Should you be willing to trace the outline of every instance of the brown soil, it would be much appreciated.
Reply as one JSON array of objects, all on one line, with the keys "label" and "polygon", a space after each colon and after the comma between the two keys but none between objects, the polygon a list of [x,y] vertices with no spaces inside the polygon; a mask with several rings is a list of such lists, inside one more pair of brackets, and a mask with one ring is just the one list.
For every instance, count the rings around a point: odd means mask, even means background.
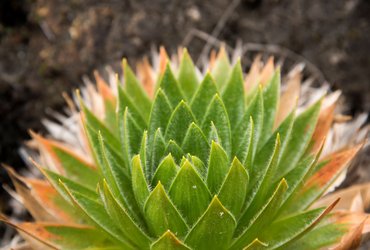
[{"label": "brown soil", "polygon": [[[167,1],[161,0],[140,1],[130,0],[123,1],[71,0],[1,0],[0,5],[0,160],[19,169],[24,165],[18,154],[18,148],[27,137],[28,128],[38,131],[43,131],[40,119],[47,116],[48,110],[60,110],[64,105],[61,95],[62,90],[68,92],[80,85],[83,74],[91,75],[92,71],[107,64],[115,64],[123,57],[127,57],[132,62],[147,54],[152,46],[164,45],[171,51],[175,51],[177,46],[186,43],[189,47],[191,53],[196,59],[204,47],[205,41],[198,36],[209,34],[233,47],[238,39],[244,42],[281,45],[302,56],[317,66],[322,77],[333,83],[333,87],[342,89],[349,106],[347,113],[352,114],[370,111],[370,2],[365,0],[310,1],[300,0],[241,0],[237,1],[217,0],[210,1],[180,0]],[[10,182],[2,168],[0,174],[0,183]],[[230,4],[235,4],[234,8],[230,8]],[[1,191],[1,196],[6,195]]]}]

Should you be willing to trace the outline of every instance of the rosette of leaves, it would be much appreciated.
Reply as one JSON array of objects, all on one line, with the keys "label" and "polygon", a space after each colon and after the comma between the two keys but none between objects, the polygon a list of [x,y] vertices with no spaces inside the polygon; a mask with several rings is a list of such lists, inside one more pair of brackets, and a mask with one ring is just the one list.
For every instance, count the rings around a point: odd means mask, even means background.
[{"label": "rosette of leaves", "polygon": [[73,126],[62,130],[53,130],[54,140],[32,133],[34,146],[38,151],[33,162],[46,179],[36,179],[21,177],[11,169],[7,168],[22,201],[36,222],[13,223],[4,217],[3,221],[15,227],[26,240],[30,249],[174,249],[320,249],[333,246],[343,249],[362,235],[364,223],[360,218],[345,221],[331,210],[339,200],[333,200],[319,208],[312,208],[339,176],[360,148],[360,144],[322,155],[327,133],[331,131],[337,94],[322,97],[308,104],[298,105],[297,81],[292,80],[282,93],[280,71],[270,60],[263,68],[254,63],[246,79],[240,61],[231,64],[225,51],[221,50],[217,57],[210,60],[207,72],[203,74],[196,68],[186,50],[179,56],[179,64],[170,61],[162,49],[156,70],[146,61],[138,65],[137,77],[127,63],[123,61],[123,78],[110,78],[111,86],[96,72],[97,90],[90,82],[78,99],[79,110],[69,101]]}]

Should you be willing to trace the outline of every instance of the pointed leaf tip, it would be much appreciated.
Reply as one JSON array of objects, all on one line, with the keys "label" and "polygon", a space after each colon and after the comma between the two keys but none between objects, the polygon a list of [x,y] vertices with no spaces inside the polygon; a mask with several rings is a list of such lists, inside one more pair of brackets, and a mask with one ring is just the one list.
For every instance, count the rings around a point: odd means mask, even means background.
[{"label": "pointed leaf tip", "polygon": [[185,245],[182,241],[177,238],[175,234],[174,234],[169,230],[167,230],[160,238],[151,245],[151,250],[190,250],[190,248]]},{"label": "pointed leaf tip", "polygon": [[167,195],[165,190],[163,186],[159,180],[157,185],[150,194],[144,206],[144,212],[145,216],[149,229],[154,235],[158,237],[168,230],[170,230],[177,233],[178,236],[184,236],[188,229],[188,228],[184,220]]},{"label": "pointed leaf tip", "polygon": [[180,66],[178,80],[180,84],[182,90],[186,97],[190,100],[194,94],[197,88],[198,84],[198,79],[196,73],[196,69],[190,56],[187,50],[185,49],[184,48]]},{"label": "pointed leaf tip", "polygon": [[185,239],[185,243],[191,247],[195,249],[207,250],[208,249],[227,249],[230,243],[236,224],[234,217],[230,213],[221,203],[217,196],[214,196],[211,202],[206,211],[193,227],[188,234]]},{"label": "pointed leaf tip", "polygon": [[235,157],[233,161],[226,177],[220,189],[219,196],[220,200],[228,210],[232,212],[235,217],[238,217],[240,213],[245,200],[249,180],[249,176],[246,170],[239,160]]},{"label": "pointed leaf tip", "polygon": [[188,159],[185,159],[169,190],[169,194],[172,200],[176,206],[182,213],[185,219],[189,225],[193,225],[196,221],[203,213],[206,209],[211,199],[211,195],[206,185],[203,181],[201,177],[191,164]]},{"label": "pointed leaf tip", "polygon": [[135,197],[138,204],[140,208],[144,209],[144,204],[149,195],[149,189],[144,171],[142,167],[141,160],[139,155],[137,155],[133,157],[132,162],[132,184]]}]

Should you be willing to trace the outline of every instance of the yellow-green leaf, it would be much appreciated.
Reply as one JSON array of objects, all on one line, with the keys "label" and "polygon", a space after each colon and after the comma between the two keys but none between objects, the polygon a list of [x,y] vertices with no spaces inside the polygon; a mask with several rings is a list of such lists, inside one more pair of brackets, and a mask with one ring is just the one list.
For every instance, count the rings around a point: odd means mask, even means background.
[{"label": "yellow-green leaf", "polygon": [[163,185],[159,182],[149,196],[145,204],[144,208],[144,212],[148,227],[152,234],[158,237],[168,230],[170,230],[180,237],[184,236],[188,230],[188,228],[184,220],[167,195]]},{"label": "yellow-green leaf", "polygon": [[207,185],[212,195],[217,194],[229,170],[229,160],[227,155],[223,148],[217,143],[213,141],[212,140],[210,154],[208,164],[208,168],[206,182],[207,180]]},{"label": "yellow-green leaf", "polygon": [[222,205],[216,195],[212,200],[206,211],[193,227],[187,235],[184,240],[187,245],[194,249],[200,250],[219,249],[219,250],[228,249],[231,241],[236,224],[236,222],[234,218],[226,208]]},{"label": "yellow-green leaf", "polygon": [[130,112],[140,127],[140,128],[144,129],[146,128],[148,123],[148,119],[145,116],[138,108],[130,97],[123,89],[121,85],[118,85],[118,111],[117,120],[117,124],[119,127],[122,121],[118,120],[120,119],[120,114],[123,114],[127,107],[130,111]]},{"label": "yellow-green leaf", "polygon": [[131,168],[129,171],[130,166],[126,167],[124,162],[120,155],[116,153],[102,137],[100,137],[101,157],[102,157],[101,161],[103,162],[102,168],[103,168],[102,172],[105,179],[107,179],[109,186],[117,199],[124,208],[129,212],[132,217],[138,221],[143,222],[139,211],[139,207],[136,202],[136,201],[132,187],[131,178]]},{"label": "yellow-green leaf", "polygon": [[94,225],[101,229],[101,231],[107,234],[113,240],[122,246],[128,249],[134,249],[134,246],[118,228],[113,220],[111,220],[108,214],[105,210],[103,205],[96,200],[93,200],[87,197],[76,191],[71,189],[71,186],[69,186],[65,183],[61,182],[61,184],[69,195],[75,206],[83,213],[85,217],[90,219],[93,224]]},{"label": "yellow-green leaf", "polygon": [[243,223],[238,225],[239,229],[237,232],[242,232],[233,242],[230,249],[239,249],[251,243],[253,239],[258,238],[259,234],[265,230],[271,223],[275,218],[277,214],[278,209],[280,206],[285,193],[288,187],[287,183],[286,183],[285,179],[282,179],[271,198],[269,200],[259,211],[247,224]]},{"label": "yellow-green leaf", "polygon": [[316,125],[320,109],[321,102],[319,101],[306,110],[295,119],[288,143],[282,155],[281,160],[279,163],[279,169],[280,175],[278,176],[283,176],[291,170],[299,160],[306,149],[310,140]]},{"label": "yellow-green leaf", "polygon": [[[84,114],[85,120],[84,124],[85,126],[90,128],[95,131],[100,131],[104,138],[109,141],[113,148],[117,150],[119,150],[121,146],[119,141],[117,135],[113,134],[96,116],[83,104],[82,105],[82,109]],[[94,142],[90,142],[90,144],[92,143]]]},{"label": "yellow-green leaf", "polygon": [[160,80],[160,84],[159,86],[167,96],[170,102],[172,107],[176,107],[180,101],[185,99],[185,98],[178,83],[173,74],[170,65],[171,64],[167,64],[166,69],[161,79]]},{"label": "yellow-green leaf", "polygon": [[133,190],[136,200],[138,204],[141,209],[144,209],[144,204],[149,195],[150,190],[149,189],[145,174],[142,167],[141,160],[139,155],[137,155],[133,157],[132,162],[132,184]]},{"label": "yellow-green leaf", "polygon": [[188,160],[185,160],[175,178],[169,190],[169,195],[171,199],[175,205],[181,212],[184,218],[189,225],[193,225],[206,209],[208,205],[211,200],[211,195],[206,185],[192,165]]},{"label": "yellow-green leaf", "polygon": [[280,70],[277,70],[268,84],[263,91],[264,114],[264,118],[262,130],[261,134],[261,138],[259,140],[258,149],[261,148],[272,133],[273,127],[278,106],[279,102],[280,92]]},{"label": "yellow-green leaf", "polygon": [[152,185],[155,186],[160,182],[162,183],[166,190],[168,190],[170,185],[171,184],[173,179],[176,175],[178,171],[179,167],[176,164],[171,154],[169,154],[161,162],[156,170],[152,179]]},{"label": "yellow-green leaf", "polygon": [[248,144],[253,148],[247,149],[251,151],[251,153],[248,157],[250,158],[250,163],[253,163],[257,151],[257,147],[261,133],[263,125],[263,121],[264,117],[263,116],[264,112],[263,101],[262,89],[260,87],[250,104],[246,110],[242,119],[236,127],[232,134],[233,138],[232,140],[233,144],[233,152],[237,152],[241,147],[246,148],[244,139],[248,136],[248,128],[250,125],[250,121],[251,121],[250,117],[252,117],[253,121],[252,141]]},{"label": "yellow-green leaf", "polygon": [[117,222],[119,228],[132,243],[141,249],[149,249],[149,247],[151,240],[135,222],[127,212],[125,208],[121,206],[110,190],[105,180],[102,186],[102,191],[105,198],[104,199],[105,203],[105,207],[108,213],[111,217],[113,221]]},{"label": "yellow-green leaf", "polygon": [[244,94],[244,86],[243,75],[240,60],[238,60],[233,69],[227,85],[226,85],[222,94],[222,98],[224,103],[230,120],[230,124],[231,128],[235,128],[243,116],[244,112],[245,105],[244,100],[245,99]]},{"label": "yellow-green leaf", "polygon": [[197,89],[198,83],[198,79],[196,73],[196,69],[189,54],[185,48],[181,60],[178,77],[178,80],[182,90],[187,99],[190,100],[194,94],[195,90]]},{"label": "yellow-green leaf", "polygon": [[226,85],[231,71],[231,67],[229,59],[224,47],[221,47],[218,55],[211,72],[219,89],[223,89]]},{"label": "yellow-green leaf", "polygon": [[169,141],[166,146],[165,153],[165,155],[171,153],[174,158],[176,162],[179,162],[182,157],[184,154],[184,153],[181,147],[173,140],[169,140]]},{"label": "yellow-green leaf", "polygon": [[209,145],[205,136],[202,131],[195,123],[191,123],[186,133],[182,146],[181,146],[185,154],[186,153],[190,153],[191,155],[195,155],[205,162],[207,160],[209,152]]},{"label": "yellow-green leaf", "polygon": [[181,101],[177,106],[171,115],[165,134],[165,138],[168,140],[173,140],[177,142],[177,144],[181,145],[183,141],[186,134],[186,132],[188,128],[192,122],[195,122],[195,119],[188,105],[183,101]]},{"label": "yellow-green leaf", "polygon": [[218,93],[217,88],[214,81],[212,77],[209,73],[207,73],[198,88],[196,92],[191,101],[191,105],[190,105],[195,117],[200,121],[202,120],[205,113],[214,96],[214,95]]},{"label": "yellow-green leaf", "polygon": [[150,154],[151,161],[150,164],[150,172],[153,173],[155,172],[158,165],[163,156],[166,149],[166,143],[163,136],[160,128],[158,128],[155,133],[154,135],[153,142]]},{"label": "yellow-green leaf", "polygon": [[125,77],[124,89],[127,94],[132,100],[132,101],[139,110],[140,114],[141,112],[145,118],[146,122],[148,120],[150,112],[151,104],[151,102],[144,90],[143,87],[136,77],[127,63],[125,59],[123,62],[124,79]]},{"label": "yellow-green leaf", "polygon": [[234,158],[228,173],[220,189],[218,196],[223,205],[237,218],[238,218],[245,200],[248,185],[249,177],[247,172],[244,167],[237,158]]},{"label": "yellow-green leaf", "polygon": [[188,247],[181,241],[169,230],[168,230],[156,241],[151,245],[151,250],[192,250]]},{"label": "yellow-green leaf", "polygon": [[212,123],[217,130],[217,134],[220,139],[222,146],[229,156],[231,153],[231,129],[229,120],[225,106],[221,98],[216,94],[213,98],[207,110],[203,119],[201,127],[205,135],[207,136],[211,133]]},{"label": "yellow-green leaf", "polygon": [[149,121],[149,135],[154,135],[155,131],[159,128],[163,131],[165,131],[170,117],[169,114],[171,114],[173,111],[172,107],[168,98],[162,89],[158,89],[152,108]]}]

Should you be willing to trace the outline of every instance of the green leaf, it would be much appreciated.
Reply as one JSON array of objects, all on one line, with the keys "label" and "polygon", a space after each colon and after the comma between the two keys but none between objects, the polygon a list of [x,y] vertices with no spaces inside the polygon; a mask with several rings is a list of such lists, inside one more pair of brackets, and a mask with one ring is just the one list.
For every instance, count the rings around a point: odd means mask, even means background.
[{"label": "green leaf", "polygon": [[293,250],[297,249],[302,250],[315,250],[324,249],[334,244],[339,242],[346,230],[344,225],[334,223],[330,223],[325,225],[321,225],[308,232],[302,236],[303,237],[291,243],[286,244],[279,248],[276,249],[280,250]]},{"label": "green leaf", "polygon": [[189,161],[192,165],[194,168],[202,178],[203,179],[205,178],[203,178],[206,174],[207,167],[205,165],[199,158],[188,153],[189,154],[185,154],[187,155],[182,156],[180,163],[178,165],[182,166],[185,162],[185,161]]},{"label": "green leaf", "polygon": [[[278,164],[277,164],[275,172],[271,181],[275,183],[277,183],[281,180],[277,177],[280,176],[279,170],[280,164],[279,166],[279,161],[289,141],[290,134],[294,123],[295,114],[295,110],[293,110],[288,116],[279,126],[275,131],[269,138],[262,148],[259,150],[257,155],[262,155],[262,157],[258,157],[262,162],[267,153],[272,150],[272,146],[276,140],[277,135],[279,135],[280,141],[280,146],[278,158]],[[257,158],[256,161],[257,163]]]},{"label": "green leaf", "polygon": [[121,136],[121,141],[124,148],[124,153],[127,154],[129,159],[134,155],[138,153],[139,153],[142,138],[143,132],[137,124],[127,108],[123,116],[123,127]]},{"label": "green leaf", "polygon": [[260,149],[265,143],[269,137],[272,133],[274,123],[280,96],[280,81],[281,77],[280,74],[280,70],[277,70],[274,74],[268,85],[266,87],[263,92],[263,96],[264,116],[263,125],[261,134],[261,138],[259,140],[258,149]]},{"label": "green leaf", "polygon": [[149,151],[146,149],[149,147],[148,142],[148,135],[147,131],[144,131],[142,138],[140,149],[139,153],[142,165],[144,170],[147,174],[149,178],[151,177],[151,173],[149,171],[149,161],[148,157]]},{"label": "green leaf", "polygon": [[230,62],[227,54],[224,48],[221,48],[220,50],[217,58],[211,72],[219,89],[221,89],[226,85],[230,74],[231,68]]},{"label": "green leaf", "polygon": [[181,62],[180,65],[178,77],[178,80],[185,96],[186,96],[188,100],[190,100],[194,94],[194,93],[198,86],[198,79],[196,73],[196,69],[188,52],[187,49],[184,49]]},{"label": "green leaf", "polygon": [[147,126],[148,122],[147,118],[144,115],[138,108],[130,97],[123,89],[121,85],[118,85],[118,111],[117,120],[118,118],[117,124],[119,127],[122,122],[120,120],[127,107],[134,119],[140,127],[140,128],[144,130]]},{"label": "green leaf", "polygon": [[258,176],[258,181],[254,183],[254,188],[251,189],[248,196],[254,198],[250,204],[247,211],[244,213],[249,214],[248,220],[254,216],[258,211],[268,200],[274,191],[274,186],[270,184],[273,183],[273,178],[276,172],[278,159],[280,150],[280,137],[277,133],[274,145],[274,152],[269,161],[267,165],[259,166],[256,161],[255,169],[259,168],[258,169],[258,175],[255,171],[251,171],[251,174],[256,174],[251,176]]},{"label": "green leaf", "polygon": [[233,243],[230,249],[239,249],[253,241],[253,239],[257,238],[259,234],[265,230],[267,226],[271,224],[271,222],[275,219],[278,209],[280,206],[285,193],[288,187],[287,183],[286,183],[285,179],[282,179],[271,198],[248,223],[247,226],[243,223],[238,225],[239,229],[237,232],[240,232],[240,229],[242,229],[242,232]]},{"label": "green leaf", "polygon": [[142,165],[141,164],[141,160],[139,155],[137,155],[133,157],[132,162],[132,185],[134,194],[137,202],[140,208],[142,209],[144,208],[144,204],[149,195],[150,191],[147,182],[146,177],[143,171]]},{"label": "green leaf", "polygon": [[[98,160],[99,164],[100,171],[103,177],[107,179],[110,184],[114,185],[115,194],[118,194],[119,192],[113,177],[111,169],[106,157],[105,153],[107,153],[104,151],[114,152],[114,151],[110,149],[106,149],[105,147],[109,147],[109,144],[106,143],[102,136],[100,132],[98,134],[98,143],[97,148],[95,151],[96,156]],[[118,156],[117,160],[120,161],[119,155],[114,153],[112,153]]]},{"label": "green leaf", "polygon": [[212,195],[213,194],[217,194],[223,182],[225,177],[229,171],[229,160],[227,155],[223,148],[217,143],[213,141],[212,140],[210,154],[208,165],[207,179],[207,185]]},{"label": "green leaf", "polygon": [[177,81],[174,76],[170,67],[170,64],[167,64],[166,69],[160,81],[160,85],[159,86],[167,96],[170,102],[172,107],[176,107],[180,101],[184,100],[185,98]]},{"label": "green leaf", "polygon": [[175,141],[171,140],[170,140],[166,146],[165,153],[164,155],[166,155],[170,153],[172,154],[176,162],[179,162],[182,157],[184,154],[183,150],[181,148]]},{"label": "green leaf", "polygon": [[163,89],[158,89],[152,108],[149,121],[149,135],[154,134],[154,130],[155,132],[160,127],[162,131],[166,130],[169,119],[169,114],[172,114],[173,110],[169,100],[165,93],[161,90]]},{"label": "green leaf", "polygon": [[244,87],[243,74],[241,66],[240,60],[238,60],[233,69],[229,80],[227,85],[226,85],[222,94],[222,98],[226,108],[230,121],[231,129],[235,128],[243,116],[244,112],[245,105],[244,100],[245,99],[244,94]]},{"label": "green leaf", "polygon": [[198,157],[192,155],[189,157],[188,158],[198,172],[200,176],[201,176],[204,180],[207,173],[207,168],[203,161],[198,158]]},{"label": "green leaf", "polygon": [[299,160],[306,149],[310,140],[316,125],[321,104],[321,101],[319,101],[306,110],[296,118],[291,132],[288,144],[285,149],[279,163],[279,176],[283,176],[291,170],[296,164]]},{"label": "green leaf", "polygon": [[[256,164],[258,159],[262,163],[269,153],[273,150],[272,147],[274,147],[277,135],[279,135],[280,141],[280,148],[278,158],[279,160],[281,157],[282,153],[286,147],[287,143],[288,145],[289,138],[294,121],[295,111],[292,111],[288,116],[279,126],[271,136],[262,148],[258,153],[259,156],[257,160],[256,158]],[[278,182],[282,179],[277,179],[277,176],[279,176],[279,163],[275,172],[274,177],[272,181],[274,182]]]},{"label": "green leaf", "polygon": [[[109,245],[113,243],[108,241],[106,235],[102,234],[100,231],[88,226],[80,225],[67,225],[52,223],[48,224],[44,223],[43,222],[42,227],[49,233],[53,235],[45,240],[52,242],[52,245],[57,245],[61,249],[71,249],[80,250],[85,249],[89,247]],[[88,241],[79,237],[82,235],[89,239]]]},{"label": "green leaf", "polygon": [[71,200],[69,195],[63,187],[61,187],[60,182],[67,183],[68,186],[72,189],[79,192],[79,193],[83,194],[93,200],[98,199],[98,197],[94,190],[82,185],[81,184],[71,180],[70,179],[58,174],[47,169],[40,169],[44,175],[52,185],[65,200],[71,204],[72,204],[72,200]]},{"label": "green leaf", "polygon": [[[81,104],[83,113],[84,113],[85,121],[84,123],[85,127],[89,127],[93,130],[96,131],[100,131],[102,135],[112,146],[114,148],[118,151],[121,147],[120,143],[116,135],[113,135],[111,131],[84,105],[85,104]],[[90,140],[90,145],[93,146],[92,143]]]},{"label": "green leaf", "polygon": [[243,248],[243,250],[260,250],[267,249],[268,245],[268,244],[261,241],[257,238],[253,240],[250,244]]},{"label": "green leaf", "polygon": [[[279,133],[281,142],[281,148],[280,152],[279,161],[281,160],[282,154],[286,148],[288,144],[290,139],[290,135],[292,131],[293,125],[295,120],[296,110],[293,110],[285,119],[279,126],[266,142],[264,146],[268,143],[276,138],[277,133]],[[279,181],[281,179],[275,179],[275,181]],[[279,165],[278,168],[280,167]]]},{"label": "green leaf", "polygon": [[279,209],[283,215],[287,215],[296,211],[301,211],[300,206],[304,204],[305,200],[300,197],[297,199],[294,198],[296,194],[298,194],[304,184],[304,180],[307,175],[310,171],[315,166],[317,159],[312,156],[308,156],[300,161],[295,168],[286,175],[286,179],[289,184],[289,188],[285,195],[284,200],[284,205]]},{"label": "green leaf", "polygon": [[171,115],[165,134],[165,138],[168,140],[172,139],[176,141],[179,145],[181,145],[185,136],[186,132],[188,128],[192,122],[195,122],[195,119],[188,105],[183,101],[181,101],[177,107],[175,109]]},{"label": "green leaf", "polygon": [[149,196],[145,204],[144,209],[146,221],[150,231],[157,237],[161,236],[165,231],[170,230],[176,233],[177,236],[181,237],[185,235],[188,230],[188,228],[184,220],[171,201],[168,197],[162,184],[159,182]]},{"label": "green leaf", "polygon": [[205,135],[207,136],[211,133],[212,122],[217,130],[217,134],[221,141],[222,146],[229,156],[231,152],[231,129],[226,109],[223,102],[217,93],[213,98],[210,105],[207,109],[204,119],[203,119],[201,127]]},{"label": "green leaf", "polygon": [[244,203],[247,191],[249,176],[247,172],[244,167],[237,158],[234,158],[228,173],[220,189],[218,196],[223,205],[237,218],[239,216],[242,207]]},{"label": "green leaf", "polygon": [[201,121],[203,118],[206,111],[214,96],[214,95],[218,93],[216,85],[212,77],[209,73],[207,73],[198,88],[192,100],[191,101],[191,105],[190,105],[193,113],[197,120]]},{"label": "green leaf", "polygon": [[132,219],[125,209],[119,203],[115,198],[108,186],[104,180],[102,190],[104,195],[105,207],[108,213],[111,217],[113,221],[117,222],[119,228],[126,237],[128,239],[140,249],[148,249],[151,241],[150,239],[142,230]]},{"label": "green leaf", "polygon": [[[86,126],[86,131],[92,147],[94,156],[98,166],[101,174],[106,178],[109,179],[116,194],[120,199],[121,202],[127,207],[129,207],[130,198],[132,198],[131,191],[131,186],[126,185],[131,182],[127,175],[129,173],[127,165],[120,156],[120,153],[116,152],[107,141],[103,139],[102,135],[91,129],[90,126]],[[139,218],[135,215],[136,208],[129,210],[133,212],[132,214],[135,218]],[[110,169],[112,166],[116,168],[114,172]],[[118,185],[123,179],[124,185]],[[123,194],[127,197],[127,201],[123,198]],[[123,193],[122,194],[122,190],[128,191],[125,193]],[[114,166],[109,164],[114,164],[120,166]],[[115,184],[117,183],[117,187]],[[112,180],[115,179],[115,181]]]},{"label": "green leaf", "polygon": [[116,105],[113,106],[110,102],[105,102],[105,110],[104,121],[106,125],[107,125],[110,130],[114,131],[118,131],[117,124],[116,107]]},{"label": "green leaf", "polygon": [[93,200],[72,189],[72,188],[65,183],[61,182],[61,184],[69,195],[75,206],[81,210],[86,217],[90,219],[92,223],[100,229],[123,247],[129,249],[134,249],[134,246],[118,228],[113,220],[109,216],[105,210],[102,204],[95,200]]},{"label": "green leaf", "polygon": [[209,145],[205,136],[202,131],[195,123],[191,123],[186,133],[183,143],[181,147],[183,149],[184,153],[190,153],[190,154],[198,156],[201,160],[205,162],[207,160],[209,151]]},{"label": "green leaf", "polygon": [[[239,138],[236,140],[239,140],[239,144],[238,148],[235,149],[236,151],[234,155],[242,162],[244,166],[248,166],[248,167],[252,165],[253,143],[254,124],[253,119],[250,115],[248,125],[245,131],[243,131]],[[235,137],[236,138],[237,137],[233,136],[233,141]]]},{"label": "green leaf", "polygon": [[[251,166],[247,166],[248,173],[254,177],[250,179],[250,184],[248,188],[246,201],[244,207],[245,208],[239,222],[240,225],[246,224],[254,215],[255,210],[260,208],[252,205],[255,201],[256,203],[255,199],[262,199],[266,197],[257,197],[258,191],[259,191],[267,173],[270,167],[277,163],[276,162],[279,153],[280,141],[278,134],[274,140],[271,139],[257,155],[255,163]],[[249,210],[252,209],[252,211]]]},{"label": "green leaf", "polygon": [[172,232],[168,230],[156,241],[152,244],[151,249],[152,250],[192,250],[189,248],[175,236]]},{"label": "green leaf", "polygon": [[166,147],[166,143],[163,136],[160,128],[158,128],[155,133],[154,136],[150,158],[151,156],[151,168],[150,173],[154,173],[155,172],[158,165],[164,154]]},{"label": "green leaf", "polygon": [[179,168],[176,164],[171,154],[168,154],[162,161],[159,165],[154,174],[152,181],[152,186],[156,186],[159,182],[161,182],[166,190],[168,190],[173,180],[177,173]]},{"label": "green leaf", "polygon": [[104,170],[102,171],[104,176],[108,181],[109,186],[120,203],[130,214],[135,220],[141,222],[143,221],[141,217],[137,203],[132,189],[131,176],[131,170],[129,170],[130,166],[126,166],[123,160],[109,145],[101,136],[100,140],[101,151],[100,155]]},{"label": "green leaf", "polygon": [[142,86],[139,82],[129,66],[126,61],[127,60],[123,60],[123,68],[125,81],[124,85],[124,89],[127,94],[132,100],[132,101],[139,110],[143,115],[144,116],[146,121],[149,119],[149,116],[151,108],[151,102],[144,90]]},{"label": "green leaf", "polygon": [[220,137],[218,134],[217,128],[215,126],[212,120],[211,123],[211,127],[208,138],[209,143],[211,143],[213,141],[217,142],[218,144],[222,144]]},{"label": "green leaf", "polygon": [[99,178],[99,172],[90,165],[78,158],[70,152],[64,148],[49,144],[52,146],[52,150],[56,155],[61,165],[65,171],[65,175],[69,178],[77,182],[81,182],[90,187],[95,188],[98,182]]},{"label": "green leaf", "polygon": [[104,160],[102,157],[101,149],[99,140],[99,136],[100,130],[99,132],[94,130],[90,125],[86,124],[85,123],[85,127],[84,127],[87,137],[91,150],[92,148],[92,153],[95,162],[98,167],[98,169],[100,172],[100,174],[105,174],[101,171],[104,170]]},{"label": "green leaf", "polygon": [[251,103],[248,107],[240,123],[236,127],[232,135],[233,137],[232,142],[233,140],[233,152],[237,152],[241,147],[246,148],[244,139],[248,137],[248,128],[250,125],[250,117],[252,117],[253,121],[252,143],[248,145],[252,145],[251,151],[251,155],[247,155],[250,159],[250,163],[253,163],[257,150],[258,141],[259,141],[262,130],[264,117],[263,118],[264,113],[263,98],[261,87],[254,97]]},{"label": "green leaf", "polygon": [[123,159],[126,166],[130,166],[130,162],[131,158],[130,153],[130,148],[128,140],[127,119],[128,111],[128,107],[121,107],[123,106],[119,104],[117,118],[118,116],[118,126],[119,138],[120,146],[118,152],[121,152],[122,158]]},{"label": "green leaf", "polygon": [[209,206],[206,211],[190,231],[185,239],[185,243],[189,246],[194,249],[200,250],[217,249],[228,249],[230,244],[236,224],[236,222],[234,218],[229,212],[221,203],[216,195],[212,200]]},{"label": "green leaf", "polygon": [[275,249],[284,245],[288,243],[291,243],[295,240],[309,231],[321,219],[324,214],[325,208],[321,208],[307,211],[297,214],[291,216],[274,222],[267,228],[260,233],[259,239],[269,244],[269,249]]},{"label": "green leaf", "polygon": [[206,185],[202,179],[189,161],[185,160],[181,167],[172,184],[169,190],[169,195],[171,199],[175,205],[181,212],[188,225],[193,225],[206,209],[211,199],[211,195]]}]

